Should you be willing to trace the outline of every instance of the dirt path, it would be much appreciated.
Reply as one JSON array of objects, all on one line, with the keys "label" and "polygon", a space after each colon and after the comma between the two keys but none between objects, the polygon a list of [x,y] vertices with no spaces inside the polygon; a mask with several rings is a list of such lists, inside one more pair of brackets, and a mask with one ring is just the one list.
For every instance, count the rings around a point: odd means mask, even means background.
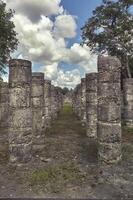
[{"label": "dirt path", "polygon": [[[96,198],[100,199],[101,198],[112,199],[133,197],[133,190],[132,192],[133,184],[133,136],[132,131],[124,130],[123,139],[123,161],[119,165],[109,168],[104,168],[104,173],[99,170],[97,160],[97,152],[96,143],[87,138],[85,132],[85,127],[82,127],[80,121],[73,115],[70,105],[66,105],[60,114],[58,120],[55,121],[51,129],[47,131],[46,135],[44,148],[42,152],[37,154],[29,165],[16,168],[14,168],[8,165],[0,165],[0,197],[52,197],[75,198]],[[99,172],[103,178],[105,174],[108,179],[102,178],[99,179]]]}]

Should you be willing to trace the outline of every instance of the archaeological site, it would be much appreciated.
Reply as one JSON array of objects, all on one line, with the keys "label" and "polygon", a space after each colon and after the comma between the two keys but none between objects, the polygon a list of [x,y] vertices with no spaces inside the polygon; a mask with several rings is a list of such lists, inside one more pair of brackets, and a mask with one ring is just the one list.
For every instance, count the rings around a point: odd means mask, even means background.
[{"label": "archaeological site", "polygon": [[67,199],[102,200],[133,200],[133,0],[0,0],[0,200],[10,200],[24,199],[28,200],[59,199],[63,200]]},{"label": "archaeological site", "polygon": [[40,72],[32,72],[32,64],[29,60],[15,59],[10,60],[9,65],[9,82],[4,82],[1,77],[0,84],[0,157],[1,179],[0,183],[1,187],[0,191],[3,197],[43,197],[63,197],[67,197],[66,193],[70,193],[69,197],[100,198],[104,196],[108,198],[111,197],[124,197],[132,194],[133,180],[132,172],[133,154],[133,146],[132,148],[133,139],[133,78],[123,79],[123,87],[121,87],[121,63],[116,57],[106,56],[99,56],[97,63],[99,72],[86,74],[85,78],[81,78],[81,83],[76,86],[75,89],[69,91],[64,95],[62,89],[51,84],[51,81],[45,79],[45,74]]}]

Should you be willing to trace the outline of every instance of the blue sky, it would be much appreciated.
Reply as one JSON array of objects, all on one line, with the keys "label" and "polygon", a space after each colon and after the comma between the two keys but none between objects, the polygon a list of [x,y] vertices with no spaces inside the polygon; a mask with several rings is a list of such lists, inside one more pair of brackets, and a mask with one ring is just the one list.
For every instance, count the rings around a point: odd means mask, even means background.
[{"label": "blue sky", "polygon": [[52,80],[52,83],[59,86],[73,88],[80,82],[81,78],[85,76],[85,73],[92,72],[96,72],[96,56],[91,54],[90,50],[87,46],[80,47],[81,37],[81,29],[87,20],[92,14],[92,12],[97,6],[101,4],[102,0],[27,0],[5,0],[7,3],[7,7],[15,10],[15,14],[13,19],[20,44],[16,52],[11,57],[16,58],[27,59],[32,61],[32,71],[40,71],[45,73],[45,78]]},{"label": "blue sky", "polygon": [[92,16],[92,12],[97,6],[101,5],[102,1],[103,0],[62,0],[62,4],[66,10],[68,10],[69,13],[78,17],[77,19],[78,33],[77,37],[72,40],[71,42],[74,42],[75,40],[79,42],[80,40],[81,30],[80,30],[84,25],[88,18]]}]

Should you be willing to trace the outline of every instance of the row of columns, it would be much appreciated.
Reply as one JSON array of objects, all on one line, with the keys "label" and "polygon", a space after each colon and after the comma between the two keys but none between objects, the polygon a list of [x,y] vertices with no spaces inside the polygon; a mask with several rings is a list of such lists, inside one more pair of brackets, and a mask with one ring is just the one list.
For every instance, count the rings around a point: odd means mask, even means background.
[{"label": "row of columns", "polygon": [[72,101],[73,109],[74,112],[80,120],[86,124],[86,133],[88,137],[97,140],[98,144],[98,154],[99,162],[110,164],[111,163],[117,163],[121,158],[121,122],[123,122],[129,127],[133,127],[133,79],[127,79],[123,80],[123,90],[121,90],[121,64],[119,60],[115,57],[108,56],[104,57],[105,56],[98,56],[98,73],[90,73],[85,75],[87,76],[83,79],[81,79],[81,83],[74,89]]},{"label": "row of columns", "polygon": [[[48,127],[50,127],[52,120],[56,118],[59,112],[62,108],[63,97],[61,89],[56,87],[51,84],[51,81],[44,79],[44,74],[36,72],[32,74],[32,69],[31,62],[26,60],[14,59],[9,61],[9,83],[3,83],[1,79],[0,86],[1,84],[0,93],[0,126],[8,127],[7,136],[6,140],[8,140],[8,149],[6,149],[9,153],[9,159],[10,163],[25,163],[30,161],[34,152],[41,151],[44,146],[45,136],[45,132]],[[3,137],[0,133],[0,147],[4,141],[1,141],[1,137],[3,140]],[[52,93],[55,94],[52,100]],[[6,122],[6,125],[2,124]],[[6,97],[6,101],[4,100]]]}]

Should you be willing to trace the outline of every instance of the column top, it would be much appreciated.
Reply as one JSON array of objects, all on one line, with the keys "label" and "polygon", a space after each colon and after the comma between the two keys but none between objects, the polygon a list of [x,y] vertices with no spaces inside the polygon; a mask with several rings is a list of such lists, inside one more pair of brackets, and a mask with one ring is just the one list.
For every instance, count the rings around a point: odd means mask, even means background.
[{"label": "column top", "polygon": [[20,66],[31,67],[31,61],[22,59],[11,59],[9,62],[9,67],[19,66],[20,68]]}]

